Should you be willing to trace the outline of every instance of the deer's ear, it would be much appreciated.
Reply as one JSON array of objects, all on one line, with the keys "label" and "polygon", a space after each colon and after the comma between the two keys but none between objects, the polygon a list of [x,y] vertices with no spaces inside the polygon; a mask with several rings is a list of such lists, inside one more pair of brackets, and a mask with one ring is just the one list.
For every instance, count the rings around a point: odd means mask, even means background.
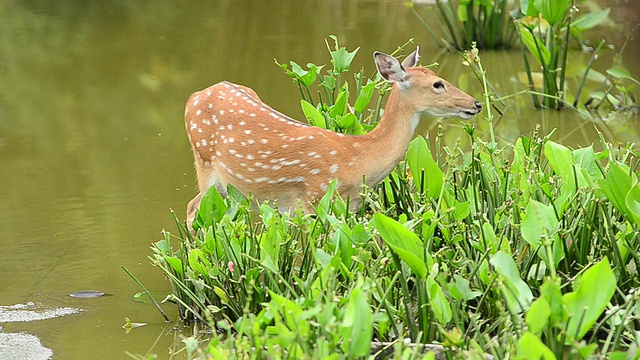
[{"label": "deer's ear", "polygon": [[406,78],[407,74],[404,67],[400,63],[397,59],[389,55],[379,52],[374,52],[374,61],[376,65],[378,71],[383,78],[391,82],[402,83]]},{"label": "deer's ear", "polygon": [[402,63],[401,65],[405,68],[409,68],[417,66],[417,65],[419,61],[419,47],[416,47],[416,50],[405,58]]}]

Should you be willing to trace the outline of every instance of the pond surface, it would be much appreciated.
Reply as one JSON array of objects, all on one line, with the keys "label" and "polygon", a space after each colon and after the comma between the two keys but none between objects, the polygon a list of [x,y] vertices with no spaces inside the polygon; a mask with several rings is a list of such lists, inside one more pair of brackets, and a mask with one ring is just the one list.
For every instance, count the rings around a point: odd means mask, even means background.
[{"label": "pond surface", "polygon": [[[353,68],[366,67],[366,74],[373,74],[372,51],[390,52],[413,36],[422,49],[422,64],[439,61],[438,73],[480,99],[480,87],[457,55],[439,53],[428,36],[400,1],[219,1],[211,2],[175,1],[162,7],[157,1],[0,1],[0,227],[4,236],[0,248],[0,306],[34,303],[39,310],[69,308],[83,310],[70,315],[29,322],[5,322],[0,332],[33,334],[60,359],[126,358],[125,352],[144,354],[151,352],[167,359],[177,336],[152,305],[133,301],[133,295],[140,290],[121,268],[122,264],[161,300],[170,289],[158,270],[149,265],[150,244],[161,238],[161,229],[174,230],[170,207],[182,218],[187,203],[195,194],[196,180],[182,118],[185,100],[193,92],[224,79],[251,86],[270,106],[300,119],[299,92],[273,61],[325,64],[329,59],[324,40],[334,33],[349,50],[361,47]],[[522,97],[496,122],[496,133],[505,143],[532,131],[539,122],[544,133],[558,127],[556,139],[575,147],[597,143],[597,128],[612,142],[638,141],[640,124],[636,116],[612,117],[604,122],[582,120],[572,111],[534,111],[530,97]],[[612,6],[612,25],[586,34],[592,42],[604,35],[609,43],[621,47],[625,34],[638,24],[640,6],[633,2],[600,1],[600,6]],[[524,88],[514,80],[521,65],[519,51],[482,53],[489,77],[505,96]],[[640,48],[635,40],[623,52],[624,64],[635,78],[640,77]],[[445,125],[446,142],[453,145],[462,133],[462,121],[454,120]],[[100,290],[108,295],[96,298],[72,298],[68,294],[83,290]],[[125,318],[150,324],[124,334]],[[612,51],[607,51],[595,64],[602,71],[611,65]],[[591,55],[575,51],[571,62],[584,65]],[[481,132],[486,132],[486,124],[477,116],[473,121]],[[433,132],[436,122],[425,118],[424,130]],[[177,311],[168,304],[162,306],[175,320]],[[417,7],[428,18],[428,7]]]}]

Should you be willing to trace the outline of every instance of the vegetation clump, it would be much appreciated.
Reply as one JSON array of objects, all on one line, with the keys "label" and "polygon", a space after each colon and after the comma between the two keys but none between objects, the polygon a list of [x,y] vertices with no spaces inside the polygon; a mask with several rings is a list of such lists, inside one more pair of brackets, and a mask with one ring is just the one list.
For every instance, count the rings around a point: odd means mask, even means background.
[{"label": "vegetation clump", "polygon": [[[424,344],[436,343],[447,358],[585,359],[595,357],[622,359],[637,346],[640,248],[640,156],[632,147],[613,147],[602,140],[600,146],[571,149],[551,140],[552,134],[532,133],[503,148],[478,138],[470,125],[466,132],[471,141],[471,152],[440,145],[440,133],[436,135],[434,150],[422,136],[412,140],[406,158],[378,187],[362,189],[363,210],[350,212],[347,201],[335,192],[335,182],[315,205],[315,214],[283,213],[264,203],[255,211],[251,201],[231,187],[225,199],[213,187],[203,199],[194,225],[195,235],[176,219],[179,231],[154,244],[151,259],[169,278],[182,320],[210,326],[212,334],[184,339],[189,357],[214,358],[363,358],[373,356],[392,358],[434,358],[434,352],[425,352]],[[351,134],[367,130],[379,117],[380,101],[389,89],[379,78],[365,80],[362,71],[355,76],[355,103],[351,106],[348,82],[341,81],[354,55],[336,43],[330,50],[333,67],[322,74],[323,67],[309,64],[306,70],[293,62],[287,72],[301,88],[303,111],[314,124]],[[466,55],[482,69],[476,49]],[[316,100],[312,95],[314,86],[319,86]],[[377,103],[373,100],[376,89],[380,96]]]}]

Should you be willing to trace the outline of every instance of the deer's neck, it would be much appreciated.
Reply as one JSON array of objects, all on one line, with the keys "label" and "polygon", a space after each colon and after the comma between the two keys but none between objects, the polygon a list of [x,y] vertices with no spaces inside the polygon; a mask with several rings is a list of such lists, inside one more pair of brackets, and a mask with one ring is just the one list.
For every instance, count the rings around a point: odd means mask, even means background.
[{"label": "deer's neck", "polygon": [[419,113],[402,99],[399,89],[394,85],[387,102],[383,116],[374,130],[361,137],[362,149],[361,156],[363,156],[362,162],[366,183],[372,185],[384,179],[405,156],[409,143],[413,137],[419,118]]}]

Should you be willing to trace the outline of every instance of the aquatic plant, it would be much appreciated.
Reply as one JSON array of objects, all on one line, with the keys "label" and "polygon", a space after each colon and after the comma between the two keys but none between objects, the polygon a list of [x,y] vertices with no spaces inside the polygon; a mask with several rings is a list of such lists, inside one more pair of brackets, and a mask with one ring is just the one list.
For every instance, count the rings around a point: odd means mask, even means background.
[{"label": "aquatic plant", "polygon": [[[202,200],[197,233],[193,236],[177,218],[178,232],[154,244],[151,261],[168,276],[174,292],[168,298],[177,304],[184,322],[207,325],[214,333],[207,339],[191,337],[184,340],[189,356],[224,358],[352,358],[376,355],[383,357],[432,358],[433,354],[423,354],[424,344],[433,343],[450,358],[508,358],[580,359],[592,356],[626,357],[625,351],[637,346],[638,302],[640,235],[640,155],[630,147],[614,147],[602,140],[600,147],[571,149],[551,140],[552,134],[542,135],[536,131],[503,148],[477,137],[472,126],[466,128],[472,144],[470,153],[440,145],[441,133],[436,134],[434,152],[422,136],[411,142],[406,158],[384,182],[375,188],[362,188],[367,212],[351,212],[332,184],[311,215],[300,212],[283,214],[263,203],[255,213],[250,201],[230,187],[225,199],[213,187]],[[476,49],[466,58],[482,66]],[[324,117],[330,105],[314,107]]]}]

